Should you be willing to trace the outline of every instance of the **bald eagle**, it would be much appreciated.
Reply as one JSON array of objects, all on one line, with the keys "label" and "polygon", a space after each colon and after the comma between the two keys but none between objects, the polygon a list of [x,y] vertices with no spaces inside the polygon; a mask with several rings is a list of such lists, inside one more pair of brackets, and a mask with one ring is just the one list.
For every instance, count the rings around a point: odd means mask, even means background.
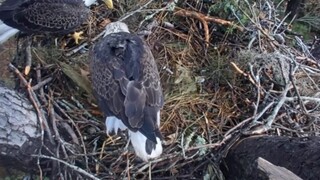
[{"label": "bald eagle", "polygon": [[94,94],[98,102],[100,108],[106,116],[106,130],[108,134],[113,132],[116,133],[120,130],[124,130],[128,129],[129,138],[137,156],[146,161],[152,158],[158,157],[162,152],[162,147],[161,142],[162,136],[159,129],[160,123],[160,110],[164,103],[164,99],[157,67],[150,49],[146,43],[138,36],[130,33],[126,24],[119,22],[114,22],[106,25],[106,33],[104,37],[92,47],[89,53],[90,63],[90,72]]},{"label": "bald eagle", "polygon": [[[0,0],[0,44],[4,42],[12,36],[16,34],[19,30],[23,32],[31,34],[36,33],[42,33],[65,34],[72,32],[75,28],[79,26],[88,18],[90,11],[86,6],[90,6],[98,0]],[[107,5],[111,8],[113,7],[112,0],[104,0]]]}]

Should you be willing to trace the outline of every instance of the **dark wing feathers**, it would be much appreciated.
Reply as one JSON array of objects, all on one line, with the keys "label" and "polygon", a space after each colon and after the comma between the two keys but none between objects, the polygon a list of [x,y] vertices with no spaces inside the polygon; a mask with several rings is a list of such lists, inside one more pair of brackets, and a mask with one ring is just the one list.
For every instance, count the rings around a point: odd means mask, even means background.
[{"label": "dark wing feathers", "polygon": [[[144,124],[141,126],[140,131],[143,134],[147,136],[145,137],[149,137],[149,140],[153,141],[151,142],[156,142],[156,137],[162,138],[160,131],[159,132],[159,127],[154,124],[155,123],[157,122],[157,112],[159,109],[159,108],[152,106],[146,106],[144,110],[144,115],[143,120]],[[152,149],[154,149],[153,147]]]},{"label": "dark wing feathers", "polygon": [[127,44],[126,53],[124,53],[124,59],[126,74],[130,81],[132,79],[137,80],[142,77],[140,76],[142,75],[140,71],[141,71],[140,67],[141,59],[146,57],[143,57],[144,53],[145,54],[143,46],[143,42],[139,39],[137,39],[138,37],[134,38],[136,39],[129,40]]},{"label": "dark wing feathers", "polygon": [[143,123],[142,119],[144,114],[144,110],[146,102],[146,94],[142,85],[141,82],[135,81],[130,81],[127,86],[127,93],[123,95],[125,95],[125,99],[124,104],[125,114],[131,127],[134,128],[139,128],[141,127]]},{"label": "dark wing feathers", "polygon": [[[162,92],[161,84],[160,83],[160,79],[155,61],[145,61],[142,63],[148,68],[145,68],[144,75],[144,80],[143,84],[147,93],[147,101],[146,103],[151,106],[163,107],[164,102],[164,98]],[[147,45],[144,45],[145,52],[142,59],[148,59],[148,57],[151,57],[153,59],[154,59],[153,55],[151,51]],[[156,73],[154,72],[156,69]],[[154,80],[157,79],[157,81]]]},{"label": "dark wing feathers", "polygon": [[30,33],[40,32],[57,33],[67,33],[72,31],[79,26],[88,18],[90,11],[84,4],[82,0],[20,0],[16,0],[14,3],[13,0],[7,0],[1,5],[0,10],[0,19],[6,24],[10,26],[18,29],[25,32]]},{"label": "dark wing feathers", "polygon": [[122,121],[131,131],[139,131],[147,137],[147,138],[156,144],[156,136],[160,136],[160,132],[157,123],[157,113],[163,105],[163,98],[158,71],[151,52],[149,48],[138,36],[123,32],[108,35],[99,42],[95,44],[91,51],[91,67],[93,88],[97,98],[99,105],[107,116],[115,116]]}]

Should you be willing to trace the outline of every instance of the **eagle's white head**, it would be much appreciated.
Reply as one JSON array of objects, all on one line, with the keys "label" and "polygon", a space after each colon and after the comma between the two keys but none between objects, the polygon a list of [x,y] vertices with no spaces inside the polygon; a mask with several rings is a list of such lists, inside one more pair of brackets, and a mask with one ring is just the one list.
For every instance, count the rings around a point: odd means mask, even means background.
[{"label": "eagle's white head", "polygon": [[108,24],[105,28],[105,32],[104,37],[110,34],[115,33],[122,32],[126,32],[130,33],[128,26],[124,23],[119,21],[115,22],[113,22]]},{"label": "eagle's white head", "polygon": [[[88,7],[92,5],[97,3],[97,0],[83,0],[86,7],[87,6]],[[108,8],[113,9],[113,1],[111,0],[103,0],[103,1],[107,6]]]}]

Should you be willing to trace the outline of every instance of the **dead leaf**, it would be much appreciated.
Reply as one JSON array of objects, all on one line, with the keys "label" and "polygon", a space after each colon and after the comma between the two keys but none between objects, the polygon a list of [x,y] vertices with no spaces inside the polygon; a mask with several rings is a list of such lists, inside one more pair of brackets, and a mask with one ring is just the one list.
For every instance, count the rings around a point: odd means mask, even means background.
[{"label": "dead leaf", "polygon": [[85,91],[90,95],[92,95],[91,83],[90,83],[89,79],[86,75],[82,74],[85,72],[81,72],[81,70],[82,69],[78,70],[74,67],[71,66],[67,64],[62,62],[58,62],[61,67],[63,72],[78,86]]}]

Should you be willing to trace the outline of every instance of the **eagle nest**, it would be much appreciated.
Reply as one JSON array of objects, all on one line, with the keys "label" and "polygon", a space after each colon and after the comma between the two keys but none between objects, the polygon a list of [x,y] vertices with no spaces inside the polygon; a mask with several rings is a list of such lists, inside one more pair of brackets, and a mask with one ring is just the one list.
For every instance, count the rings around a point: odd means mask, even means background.
[{"label": "eagle nest", "polygon": [[[183,1],[176,4],[172,1],[163,3],[150,1],[127,1],[121,0],[114,4],[115,10],[110,11],[101,5],[93,7],[90,22],[81,27],[85,37],[78,46],[67,36],[57,38],[58,46],[48,48],[47,46],[33,48],[33,61],[32,70],[27,77],[18,72],[23,70],[24,66],[17,58],[11,67],[26,84],[20,86],[20,90],[27,88],[27,95],[38,110],[38,116],[46,117],[49,113],[56,123],[46,118],[49,128],[43,131],[49,131],[54,137],[60,153],[51,154],[54,160],[41,162],[41,166],[34,171],[63,176],[68,179],[72,177],[111,179],[125,178],[144,179],[151,177],[155,179],[194,179],[210,177],[214,179],[223,179],[223,174],[219,167],[221,162],[234,142],[243,136],[262,134],[296,137],[318,135],[320,95],[319,91],[320,77],[318,49],[310,50],[316,45],[305,42],[297,32],[290,30],[290,25],[284,22],[278,12],[284,9],[281,6],[277,7],[268,1],[252,6],[246,3],[234,4],[223,1],[218,3],[209,1]],[[161,113],[161,131],[164,137],[163,144],[163,155],[149,163],[140,161],[134,154],[131,147],[125,148],[128,136],[125,132],[114,136],[106,136],[103,115],[98,108],[92,94],[88,64],[88,48],[98,40],[106,24],[118,20],[125,21],[129,26],[130,30],[145,38],[153,53],[159,70],[165,98],[165,103]],[[44,167],[46,163],[58,164],[60,168],[53,170]],[[41,44],[45,41],[35,41]]]}]

